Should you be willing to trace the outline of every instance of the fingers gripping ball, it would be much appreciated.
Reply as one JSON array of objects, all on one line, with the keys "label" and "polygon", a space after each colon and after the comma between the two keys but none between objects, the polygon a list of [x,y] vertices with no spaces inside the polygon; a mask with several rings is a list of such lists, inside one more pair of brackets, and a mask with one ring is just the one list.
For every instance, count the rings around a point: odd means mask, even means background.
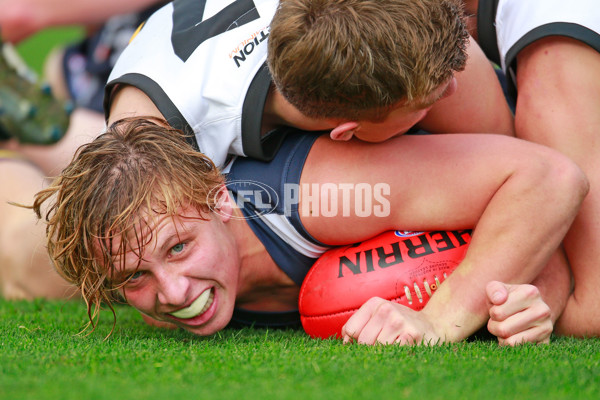
[{"label": "fingers gripping ball", "polygon": [[357,244],[332,249],[323,254],[312,267],[302,284],[299,299],[299,309],[304,330],[312,337],[318,338],[341,337],[341,329],[353,313],[372,297],[380,297],[409,307],[418,311],[422,309],[439,286],[463,259],[471,239],[471,230],[459,231],[406,232],[400,231],[391,231]]}]

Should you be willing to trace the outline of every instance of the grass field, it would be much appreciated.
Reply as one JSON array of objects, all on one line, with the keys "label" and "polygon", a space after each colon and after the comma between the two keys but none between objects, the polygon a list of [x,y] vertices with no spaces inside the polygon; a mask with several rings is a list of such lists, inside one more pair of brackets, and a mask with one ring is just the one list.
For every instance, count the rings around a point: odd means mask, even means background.
[{"label": "grass field", "polygon": [[52,301],[12,302],[0,300],[0,399],[162,399],[169,398],[204,399],[382,399],[600,399],[600,340],[579,340],[560,338],[545,346],[528,345],[516,348],[500,348],[493,341],[480,340],[436,347],[413,347],[344,345],[338,341],[311,340],[301,331],[271,331],[259,329],[226,330],[211,338],[196,337],[183,331],[161,330],[145,326],[138,315],[129,307],[117,307],[118,326],[109,340],[103,340],[112,325],[112,316],[106,311],[96,332],[88,336],[76,335],[86,320],[83,304]]},{"label": "grass field", "polygon": [[32,36],[21,43],[17,47],[20,54],[32,69],[41,75],[44,61],[48,53],[53,47],[57,45],[72,42],[83,35],[82,28],[74,27],[49,29]]},{"label": "grass field", "polygon": [[[472,399],[599,399],[600,395],[600,340],[554,339],[549,346],[528,345],[516,348],[499,348],[494,341],[480,340],[436,347],[347,346],[338,341],[311,340],[301,331],[227,330],[211,338],[196,337],[181,331],[164,331],[145,326],[133,309],[118,306],[118,322],[116,330],[108,340],[103,340],[112,326],[111,313],[105,313],[96,332],[87,336],[77,335],[86,320],[84,307],[81,303],[51,301],[11,302],[0,299],[0,399],[164,399],[168,398],[207,399]],[[29,40],[19,47],[19,51],[38,73],[45,56],[52,46],[75,38],[81,33],[76,29],[48,31]]]}]

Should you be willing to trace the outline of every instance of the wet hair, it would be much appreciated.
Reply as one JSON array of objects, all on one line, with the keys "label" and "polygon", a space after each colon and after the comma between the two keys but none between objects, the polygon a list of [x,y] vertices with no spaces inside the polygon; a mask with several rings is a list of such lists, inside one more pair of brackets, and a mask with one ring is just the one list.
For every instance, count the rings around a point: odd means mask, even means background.
[{"label": "wet hair", "polygon": [[80,147],[71,162],[53,182],[50,186],[37,194],[32,207],[39,218],[43,218],[47,224],[47,244],[49,253],[57,270],[65,279],[78,287],[86,303],[90,325],[94,328],[102,303],[107,304],[113,312],[112,302],[120,299],[119,282],[114,282],[115,260],[125,263],[124,254],[130,249],[140,257],[152,236],[153,216],[167,215],[174,216],[183,208],[193,206],[204,219],[216,203],[212,195],[223,183],[223,177],[211,160],[188,144],[183,133],[168,126],[165,121],[153,118],[127,118],[115,123],[93,141]]}]

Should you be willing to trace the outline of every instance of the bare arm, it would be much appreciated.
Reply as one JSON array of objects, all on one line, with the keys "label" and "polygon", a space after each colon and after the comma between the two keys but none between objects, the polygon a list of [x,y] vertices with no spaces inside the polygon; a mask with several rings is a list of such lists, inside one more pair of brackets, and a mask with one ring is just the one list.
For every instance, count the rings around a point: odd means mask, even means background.
[{"label": "bare arm", "polygon": [[[390,184],[390,214],[386,217],[335,216],[326,218],[305,212],[302,195],[300,201],[302,221],[309,232],[321,241],[332,244],[351,243],[391,229],[423,230],[475,228],[471,244],[464,260],[422,311],[417,313],[405,308],[391,312],[389,304],[371,304],[355,314],[347,324],[347,335],[365,343],[397,341],[407,343],[414,339],[454,341],[464,339],[485,323],[488,317],[485,285],[492,280],[514,283],[529,283],[538,275],[560,243],[574,217],[587,190],[587,181],[576,165],[560,154],[544,147],[498,135],[429,135],[425,136],[404,136],[379,145],[362,144],[355,141],[341,143],[320,139],[311,151],[302,176],[302,183],[328,183],[365,182],[373,187],[378,183]],[[373,331],[369,322],[385,323],[387,316],[394,314],[393,329]],[[391,339],[378,335],[383,332],[396,336]],[[340,197],[338,210],[344,206]]]},{"label": "bare arm", "polygon": [[124,118],[138,116],[151,116],[160,118],[164,118],[152,101],[145,93],[135,87],[126,85],[125,87],[119,88],[113,96],[111,103],[109,117],[107,122],[109,126],[116,121]]},{"label": "bare arm", "polygon": [[157,3],[167,2],[163,0],[131,0],[127,1],[117,0],[105,0],[101,1],[93,0],[68,1],[64,0],[0,0],[0,24],[2,36],[8,42],[16,43],[35,33],[40,30],[53,26],[68,25],[86,25],[102,23],[112,16],[138,11]]},{"label": "bare arm", "polygon": [[600,311],[597,306],[600,277],[596,271],[600,257],[600,144],[598,137],[600,126],[600,53],[591,47],[573,39],[555,36],[541,39],[523,49],[517,56],[518,67],[517,74],[518,100],[516,114],[517,135],[521,138],[543,144],[558,150],[570,157],[582,168],[590,181],[591,190],[563,243],[572,269],[574,281],[574,292],[556,326],[559,334],[582,336],[600,335]]}]

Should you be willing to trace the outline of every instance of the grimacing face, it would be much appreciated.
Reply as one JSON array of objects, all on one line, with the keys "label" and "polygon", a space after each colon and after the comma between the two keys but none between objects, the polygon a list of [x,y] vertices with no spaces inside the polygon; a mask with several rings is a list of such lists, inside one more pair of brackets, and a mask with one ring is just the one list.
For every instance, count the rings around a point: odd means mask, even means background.
[{"label": "grimacing face", "polygon": [[145,315],[157,320],[169,322],[198,335],[210,335],[224,328],[230,321],[234,308],[240,268],[240,262],[235,242],[227,228],[228,216],[210,212],[210,219],[203,220],[195,209],[185,208],[174,216],[162,215],[157,218],[155,224],[151,227],[153,234],[142,255],[131,249],[124,254],[125,262],[123,267],[118,256],[114,261],[117,282],[127,280],[121,290],[128,303]]}]

